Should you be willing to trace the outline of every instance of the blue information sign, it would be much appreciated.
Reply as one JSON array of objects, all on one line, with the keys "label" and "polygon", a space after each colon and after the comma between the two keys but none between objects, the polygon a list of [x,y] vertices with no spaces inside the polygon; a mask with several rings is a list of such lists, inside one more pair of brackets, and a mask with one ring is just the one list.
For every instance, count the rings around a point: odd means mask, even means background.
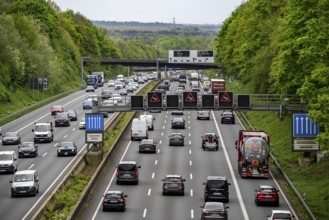
[{"label": "blue information sign", "polygon": [[319,128],[317,123],[312,121],[308,116],[307,114],[293,114],[293,137],[314,137],[318,136],[319,132]]},{"label": "blue information sign", "polygon": [[103,131],[104,129],[104,121],[103,114],[87,114],[85,115],[86,127],[85,131]]}]

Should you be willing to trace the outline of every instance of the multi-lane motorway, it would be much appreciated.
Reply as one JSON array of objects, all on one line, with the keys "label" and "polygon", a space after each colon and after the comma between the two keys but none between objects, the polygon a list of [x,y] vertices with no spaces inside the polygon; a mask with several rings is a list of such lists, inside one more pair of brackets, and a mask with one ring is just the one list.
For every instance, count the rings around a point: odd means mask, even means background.
[{"label": "multi-lane motorway", "polygon": [[[84,134],[85,130],[79,130],[79,120],[87,112],[92,112],[89,110],[82,110],[82,101],[90,94],[84,91],[80,91],[41,108],[6,125],[2,126],[2,133],[9,131],[17,131],[21,136],[23,141],[33,141],[33,135],[32,130],[35,122],[54,122],[54,117],[50,115],[50,108],[55,104],[63,105],[65,110],[73,109],[77,111],[78,115],[78,121],[71,121],[70,127],[54,127],[54,141],[51,143],[38,143],[38,157],[34,158],[22,158],[18,159],[18,170],[30,169],[38,171],[40,187],[39,193],[34,197],[27,197],[11,198],[10,189],[12,185],[8,182],[13,179],[13,174],[1,174],[0,179],[0,207],[1,219],[15,220],[18,219],[31,219],[31,217],[52,192],[53,190],[72,166],[77,159],[82,156],[86,149]],[[75,157],[57,157],[57,144],[63,141],[74,141],[78,147],[78,155]],[[18,151],[17,145],[1,145],[1,151],[10,150]],[[108,118],[105,121],[106,124],[114,115],[110,113]],[[99,89],[95,92],[100,93],[102,89]],[[114,90],[112,86],[111,90]]]},{"label": "multi-lane motorway", "polygon": [[[155,128],[148,137],[158,141],[156,154],[138,154],[139,141],[130,141],[130,129],[127,130],[107,165],[79,215],[83,219],[110,219],[141,220],[146,219],[153,220],[170,219],[175,220],[200,219],[201,211],[200,206],[204,204],[203,194],[204,190],[203,182],[205,182],[207,176],[213,175],[226,176],[230,184],[230,196],[228,205],[229,219],[240,220],[265,220],[272,209],[291,209],[281,191],[280,196],[280,207],[266,206],[255,206],[255,189],[261,184],[277,185],[273,177],[266,179],[240,179],[237,168],[237,152],[234,144],[237,138],[238,131],[243,128],[239,121],[234,125],[230,124],[220,125],[220,111],[211,112],[211,120],[197,120],[196,111],[184,111],[184,116],[172,116],[169,110],[161,113],[152,113],[155,118]],[[137,161],[141,168],[139,169],[140,181],[138,185],[116,185],[115,177],[116,167],[120,160],[129,161]],[[120,190],[127,194],[127,208],[125,212],[102,212],[102,195],[108,190]],[[185,196],[162,196],[162,180],[166,174],[181,174],[186,179],[185,186]],[[219,151],[203,151],[201,147],[201,136],[207,132],[214,132],[220,136],[220,146]],[[185,147],[169,146],[168,136],[173,132],[182,132],[185,136]],[[171,129],[171,121],[172,117],[183,117],[186,122],[186,129]],[[170,90],[175,92],[178,83],[172,83]]]}]

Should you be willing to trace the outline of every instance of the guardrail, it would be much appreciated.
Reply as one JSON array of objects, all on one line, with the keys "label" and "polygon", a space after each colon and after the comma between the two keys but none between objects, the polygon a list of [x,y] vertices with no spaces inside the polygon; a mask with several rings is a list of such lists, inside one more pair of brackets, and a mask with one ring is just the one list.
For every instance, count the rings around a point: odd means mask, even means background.
[{"label": "guardrail", "polygon": [[63,96],[63,97],[67,95],[75,92],[82,89],[79,87],[75,88],[75,89],[64,92],[48,98],[44,100],[43,100],[25,108],[11,114],[4,117],[0,119],[0,124],[10,119],[23,114],[27,113],[33,109],[43,105],[48,102],[53,101],[51,100],[56,100],[61,97]]},{"label": "guardrail", "polygon": [[[316,220],[316,218],[309,207],[308,206],[305,201],[300,194],[289,178],[284,171],[279,163],[276,159],[274,155],[270,152],[270,156],[271,158],[274,162],[278,169],[285,179],[285,180],[291,188],[295,194],[298,198],[301,203],[304,207],[307,212],[312,220]],[[245,121],[246,121],[252,130],[254,130],[254,128],[251,124],[250,122],[242,111],[240,112]]]},{"label": "guardrail", "polygon": [[[52,205],[55,201],[56,194],[66,187],[66,186],[70,180],[70,177],[74,174],[81,172],[82,170],[87,164],[85,160],[85,154],[88,152],[86,151],[81,154],[76,162],[72,167],[66,174],[61,181],[46,200],[35,213],[32,218],[36,220],[42,220],[46,219],[45,214],[48,204]],[[95,184],[97,179],[100,172],[104,167],[106,161],[112,154],[112,152],[116,145],[122,134],[122,132],[117,138],[114,143],[112,149],[108,151],[108,152],[103,159],[101,163],[87,185],[75,207],[71,212],[70,216],[66,219],[75,219],[79,212],[82,207],[83,203],[87,198],[89,191],[90,193],[91,187]],[[110,123],[107,123],[106,129],[113,127],[120,118],[121,113],[114,113],[116,114],[113,118]],[[162,81],[160,81],[154,86],[156,87]],[[142,90],[147,84],[139,90]],[[135,114],[132,115],[131,121]]]}]

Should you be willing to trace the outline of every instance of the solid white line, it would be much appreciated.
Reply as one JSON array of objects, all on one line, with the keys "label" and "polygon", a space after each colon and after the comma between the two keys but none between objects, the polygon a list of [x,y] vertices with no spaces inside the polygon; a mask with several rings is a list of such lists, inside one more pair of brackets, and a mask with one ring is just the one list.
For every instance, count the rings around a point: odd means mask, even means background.
[{"label": "solid white line", "polygon": [[[234,185],[237,195],[241,207],[242,213],[243,215],[245,220],[249,220],[249,216],[248,216],[246,208],[243,201],[239,186],[235,176],[234,173],[230,159],[227,152],[226,147],[223,140],[223,137],[220,131],[218,124],[216,120],[214,120],[215,125],[220,138],[221,143],[223,150],[228,166]],[[215,116],[213,111],[211,111],[212,113],[213,118],[215,119]]]},{"label": "solid white line", "polygon": [[190,192],[190,196],[193,197],[193,189],[191,189]]},{"label": "solid white line", "polygon": [[152,174],[152,179],[154,179],[155,175],[154,171]]},{"label": "solid white line", "polygon": [[147,213],[147,209],[144,209],[143,216],[143,218],[145,218]]},{"label": "solid white line", "polygon": [[34,167],[35,164],[33,164],[27,169],[32,169],[30,168]]},{"label": "solid white line", "polygon": [[192,181],[193,177],[193,174],[191,172],[190,174],[190,178]]},{"label": "solid white line", "polygon": [[159,160],[155,160],[155,165],[157,165],[158,161]]},{"label": "solid white line", "polygon": [[194,219],[194,209],[191,209],[191,219]]},{"label": "solid white line", "polygon": [[192,161],[190,159],[190,166],[192,166]]},{"label": "solid white line", "polygon": [[[105,189],[104,194],[108,191],[113,181],[116,174],[116,170],[115,170],[107,187],[106,186],[106,191]],[[99,209],[100,209],[101,206],[103,201],[103,198],[101,198],[99,203],[93,216],[92,219],[93,220],[95,219]],[[120,162],[122,161],[128,150],[131,144],[131,142],[130,140],[120,160]]]},{"label": "solid white line", "polygon": [[68,135],[66,135],[63,137],[64,139],[68,137]]},{"label": "solid white line", "polygon": [[43,154],[42,157],[45,157],[47,154],[47,152]]},{"label": "solid white line", "polygon": [[148,192],[148,196],[152,195],[151,194],[151,189],[149,189]]}]

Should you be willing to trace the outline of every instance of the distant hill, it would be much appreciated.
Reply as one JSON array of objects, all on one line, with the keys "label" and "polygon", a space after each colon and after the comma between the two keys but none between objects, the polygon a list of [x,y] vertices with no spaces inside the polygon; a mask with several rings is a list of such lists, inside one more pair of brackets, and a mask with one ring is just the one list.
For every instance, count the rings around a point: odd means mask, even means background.
[{"label": "distant hill", "polygon": [[155,22],[145,23],[133,21],[128,22],[106,21],[91,21],[94,25],[108,29],[108,31],[111,36],[115,36],[119,35],[126,36],[130,38],[145,36],[152,36],[154,37],[163,35],[172,36],[200,36],[212,38],[215,37],[220,29],[221,25],[206,24],[202,25],[198,24],[179,24],[167,23]]}]

